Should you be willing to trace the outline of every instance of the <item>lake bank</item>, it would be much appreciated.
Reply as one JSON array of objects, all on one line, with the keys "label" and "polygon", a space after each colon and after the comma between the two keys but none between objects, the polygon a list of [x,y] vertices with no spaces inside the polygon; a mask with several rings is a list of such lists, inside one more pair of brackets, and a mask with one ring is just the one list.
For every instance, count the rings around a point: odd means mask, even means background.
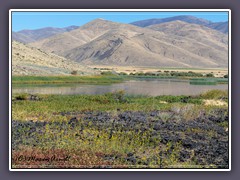
[{"label": "lake bank", "polygon": [[122,82],[124,79],[120,76],[113,75],[109,76],[108,75],[102,76],[104,75],[90,76],[77,76],[71,75],[73,76],[13,76],[12,79],[12,84],[54,84],[73,83],[89,83],[96,84],[113,83]]}]

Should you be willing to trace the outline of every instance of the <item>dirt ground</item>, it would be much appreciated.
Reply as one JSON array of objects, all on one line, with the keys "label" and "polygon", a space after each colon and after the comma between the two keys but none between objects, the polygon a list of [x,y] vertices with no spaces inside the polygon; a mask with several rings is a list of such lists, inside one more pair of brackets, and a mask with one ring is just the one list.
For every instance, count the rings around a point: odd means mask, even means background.
[{"label": "dirt ground", "polygon": [[145,73],[148,72],[152,72],[163,71],[161,72],[168,71],[172,71],[185,72],[192,71],[198,73],[208,74],[209,73],[213,73],[215,77],[222,77],[227,74],[228,74],[228,69],[209,69],[185,68],[171,68],[153,67],[143,67],[125,66],[115,66],[97,65],[92,65],[89,67],[93,68],[97,68],[101,70],[102,71],[115,71],[119,73],[120,72],[124,72],[128,74],[132,73],[141,72]]}]

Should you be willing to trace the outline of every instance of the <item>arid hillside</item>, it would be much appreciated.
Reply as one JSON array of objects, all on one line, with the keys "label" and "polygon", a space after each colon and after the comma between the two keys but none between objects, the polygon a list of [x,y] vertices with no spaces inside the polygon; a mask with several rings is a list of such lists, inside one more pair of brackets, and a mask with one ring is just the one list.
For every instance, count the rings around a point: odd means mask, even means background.
[{"label": "arid hillside", "polygon": [[42,50],[31,47],[30,47],[19,42],[13,41],[12,44],[12,74],[15,75],[71,75],[71,72],[76,71],[77,71],[78,74],[83,75],[89,75],[98,73],[98,72],[92,69],[85,66],[83,66],[78,63],[51,53],[47,53],[42,51]]},{"label": "arid hillside", "polygon": [[186,23],[181,21],[170,22],[151,26],[144,28],[128,24],[117,23],[101,19],[96,19],[75,30],[56,35],[30,44],[30,45],[41,49],[48,52],[54,53],[84,64],[130,66],[148,66],[171,67],[184,67],[207,68],[227,68],[228,64],[228,50],[227,35],[215,30],[213,30],[204,26]]}]

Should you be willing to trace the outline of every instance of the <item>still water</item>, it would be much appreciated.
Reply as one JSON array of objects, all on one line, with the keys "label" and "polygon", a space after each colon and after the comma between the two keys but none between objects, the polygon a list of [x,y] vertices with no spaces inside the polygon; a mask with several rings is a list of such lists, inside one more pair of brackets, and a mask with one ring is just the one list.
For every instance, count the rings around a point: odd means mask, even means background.
[{"label": "still water", "polygon": [[190,85],[188,81],[184,80],[164,79],[165,80],[160,80],[133,80],[115,84],[100,85],[92,84],[72,84],[52,85],[46,84],[48,85],[30,85],[32,86],[27,85],[17,86],[13,85],[12,92],[15,93],[19,93],[42,94],[101,94],[123,90],[128,94],[135,95],[148,95],[152,96],[165,95],[196,95],[205,92],[209,90],[217,89],[222,90],[228,90],[228,84],[208,85]]}]

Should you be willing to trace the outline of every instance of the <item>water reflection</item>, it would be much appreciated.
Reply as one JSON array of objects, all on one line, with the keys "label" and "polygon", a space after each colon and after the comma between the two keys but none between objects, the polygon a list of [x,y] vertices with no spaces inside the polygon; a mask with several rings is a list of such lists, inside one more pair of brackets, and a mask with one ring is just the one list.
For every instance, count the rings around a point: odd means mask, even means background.
[{"label": "water reflection", "polygon": [[128,94],[149,95],[153,96],[164,95],[196,95],[213,89],[228,90],[228,84],[208,85],[190,85],[188,81],[180,80],[175,80],[171,79],[167,80],[163,80],[140,80],[142,81],[135,80],[127,81],[122,83],[106,85],[99,85],[79,84],[63,85],[59,86],[53,85],[33,86],[29,86],[25,85],[21,87],[13,86],[13,93],[24,93],[37,94],[35,93],[42,94],[103,94],[108,92],[112,92],[120,90],[124,90]]}]

